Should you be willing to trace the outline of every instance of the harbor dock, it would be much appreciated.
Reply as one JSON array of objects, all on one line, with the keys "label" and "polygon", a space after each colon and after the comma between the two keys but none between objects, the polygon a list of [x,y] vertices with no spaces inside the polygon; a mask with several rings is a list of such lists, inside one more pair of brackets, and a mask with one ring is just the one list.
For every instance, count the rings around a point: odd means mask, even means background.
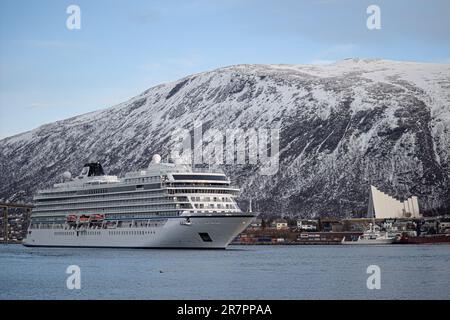
[{"label": "harbor dock", "polygon": [[[262,219],[257,220],[252,224],[231,243],[234,245],[341,245],[343,238],[347,241],[355,240],[364,233],[367,228],[374,220],[367,218],[339,219],[326,219],[276,219],[265,221]],[[375,223],[384,231],[389,233],[396,238],[393,244],[450,244],[450,217],[446,216],[439,217],[430,217],[418,219],[376,219]]]}]

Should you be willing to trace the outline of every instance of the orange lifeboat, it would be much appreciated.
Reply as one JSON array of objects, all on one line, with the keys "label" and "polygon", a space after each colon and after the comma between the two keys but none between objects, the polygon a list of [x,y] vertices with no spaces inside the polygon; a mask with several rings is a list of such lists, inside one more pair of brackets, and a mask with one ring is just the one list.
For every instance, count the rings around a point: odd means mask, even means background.
[{"label": "orange lifeboat", "polygon": [[105,217],[103,214],[94,214],[90,216],[90,221],[103,221]]},{"label": "orange lifeboat", "polygon": [[80,223],[89,222],[90,216],[88,215],[81,215],[79,219]]},{"label": "orange lifeboat", "polygon": [[77,216],[75,215],[68,215],[67,218],[67,222],[76,222],[77,220]]}]

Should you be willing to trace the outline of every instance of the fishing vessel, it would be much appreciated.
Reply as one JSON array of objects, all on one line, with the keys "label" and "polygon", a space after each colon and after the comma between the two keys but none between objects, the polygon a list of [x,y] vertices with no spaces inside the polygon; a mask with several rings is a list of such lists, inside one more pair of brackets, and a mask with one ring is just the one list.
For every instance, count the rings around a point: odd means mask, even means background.
[{"label": "fishing vessel", "polygon": [[395,241],[396,237],[391,235],[387,232],[382,232],[378,226],[374,222],[369,224],[369,229],[365,230],[363,234],[358,236],[355,240],[346,240],[345,236],[340,243],[347,245],[347,244],[356,245],[376,245],[391,244]]},{"label": "fishing vessel", "polygon": [[235,200],[240,191],[237,187],[232,186],[230,180],[223,172],[192,168],[186,165],[171,163],[162,163],[160,155],[154,155],[148,168],[127,173],[122,178],[112,175],[106,175],[100,163],[96,162],[85,164],[80,175],[74,178],[68,172],[64,173],[65,181],[55,184],[52,188],[38,191],[34,197],[35,207],[32,213],[31,220],[24,246],[100,247],[153,248],[194,248],[225,249],[231,241],[253,221],[255,214],[242,212]]}]

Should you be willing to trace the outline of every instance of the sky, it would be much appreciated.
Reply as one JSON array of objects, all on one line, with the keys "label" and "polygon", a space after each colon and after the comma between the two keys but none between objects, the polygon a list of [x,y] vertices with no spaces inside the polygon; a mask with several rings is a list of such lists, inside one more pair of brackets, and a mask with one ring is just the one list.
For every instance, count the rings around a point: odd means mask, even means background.
[{"label": "sky", "polygon": [[[325,64],[351,57],[364,58],[376,58],[450,64],[450,0],[202,0],[165,0],[161,1],[143,0],[0,0],[0,139],[33,129],[43,124],[104,108],[123,102],[157,84],[174,81],[188,75],[234,64]],[[380,29],[368,30],[366,22],[370,15],[366,12],[369,5],[377,5],[380,9]],[[80,7],[80,29],[69,29],[65,23],[71,15],[66,12],[70,4]]]}]

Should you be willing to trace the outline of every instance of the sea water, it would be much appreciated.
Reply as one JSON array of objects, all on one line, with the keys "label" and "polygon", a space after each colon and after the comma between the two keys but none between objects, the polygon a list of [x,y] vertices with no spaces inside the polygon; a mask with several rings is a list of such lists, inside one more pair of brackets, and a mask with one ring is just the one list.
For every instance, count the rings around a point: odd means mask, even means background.
[{"label": "sea water", "polygon": [[[229,246],[227,250],[104,249],[82,248],[28,248],[21,245],[0,245],[0,299],[235,299],[239,300],[252,299],[450,299],[450,245],[321,246],[281,245]],[[79,290],[69,285],[71,275],[69,266],[79,266]],[[373,288],[373,276],[378,277],[379,289]],[[373,275],[371,266],[376,266],[379,273]]]}]

